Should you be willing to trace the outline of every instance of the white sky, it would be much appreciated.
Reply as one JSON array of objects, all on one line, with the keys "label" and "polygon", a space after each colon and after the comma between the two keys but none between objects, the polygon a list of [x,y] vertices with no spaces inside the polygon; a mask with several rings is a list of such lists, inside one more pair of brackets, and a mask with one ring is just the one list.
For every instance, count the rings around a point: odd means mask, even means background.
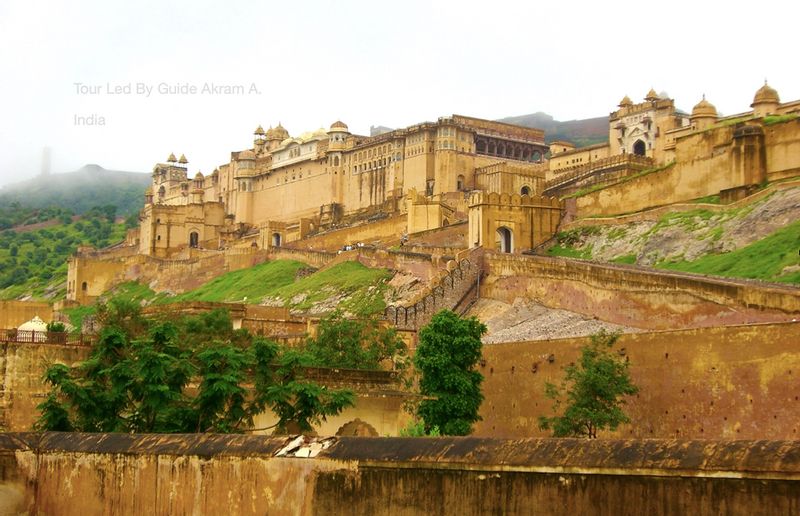
[{"label": "white sky", "polygon": [[[690,110],[703,94],[725,115],[747,110],[754,94],[766,77],[784,101],[800,98],[797,27],[800,3],[781,0],[710,2],[597,1],[549,2],[519,1],[330,1],[272,2],[60,1],[2,0],[0,14],[0,185],[40,173],[43,146],[50,146],[53,172],[69,171],[91,162],[112,169],[148,172],[171,152],[187,154],[190,172],[209,172],[229,158],[229,151],[251,147],[253,128],[281,122],[294,135],[343,119],[354,133],[368,134],[370,124],[400,127],[454,113],[493,119],[545,110],[559,120],[601,116],[610,112],[625,93],[638,102],[650,88],[668,92],[680,108]],[[256,86],[261,95],[157,94],[158,84],[192,84],[200,90],[206,84]],[[137,82],[154,88],[149,98],[135,93],[108,96],[106,84],[136,87]],[[75,125],[75,116],[105,118],[104,126]],[[77,83],[100,87],[101,93],[80,95]]]}]

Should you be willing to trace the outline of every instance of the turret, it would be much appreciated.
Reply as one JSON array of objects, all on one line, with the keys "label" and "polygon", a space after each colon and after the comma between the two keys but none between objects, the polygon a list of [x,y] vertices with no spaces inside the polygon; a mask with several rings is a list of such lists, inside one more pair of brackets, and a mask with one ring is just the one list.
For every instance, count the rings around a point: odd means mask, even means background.
[{"label": "turret", "polygon": [[754,117],[764,117],[771,114],[775,114],[780,103],[779,95],[776,90],[768,85],[766,79],[764,84],[756,93],[752,105],[750,106],[754,108]]}]

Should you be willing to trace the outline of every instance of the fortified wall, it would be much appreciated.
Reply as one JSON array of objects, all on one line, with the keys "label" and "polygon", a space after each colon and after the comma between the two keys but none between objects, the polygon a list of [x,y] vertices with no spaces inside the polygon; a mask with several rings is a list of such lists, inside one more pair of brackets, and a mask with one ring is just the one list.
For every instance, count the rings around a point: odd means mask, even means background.
[{"label": "fortified wall", "polygon": [[324,515],[487,514],[628,514],[633,507],[641,514],[711,514],[752,515],[796,514],[800,509],[800,441],[554,440],[505,440],[470,438],[339,438],[315,441],[210,434],[170,436],[145,435],[48,433],[44,434],[0,434],[0,510],[9,513],[78,515],[93,514],[217,514]]},{"label": "fortified wall", "polygon": [[559,308],[592,316],[612,323],[654,330],[784,321],[800,318],[800,289],[757,281],[716,278],[694,274],[660,271],[633,266],[605,264],[573,259],[491,253],[486,252],[484,263],[485,278],[481,283],[481,296],[511,303],[517,298],[533,299],[551,308]]},{"label": "fortified wall", "polygon": [[774,181],[800,175],[800,119],[794,118],[787,121],[768,125],[755,121],[719,127],[709,130],[696,132],[681,138],[676,145],[674,165],[655,172],[635,177],[577,198],[577,217],[610,216],[719,194],[726,200],[736,200],[766,181]]},{"label": "fortified wall", "polygon": [[[625,411],[632,423],[620,426],[616,432],[601,432],[601,438],[752,439],[800,439],[800,421],[797,417],[800,405],[797,388],[800,371],[800,322],[706,328],[621,335],[615,349],[629,361],[632,381],[640,390],[636,396],[626,398]],[[564,367],[578,360],[580,347],[588,343],[590,338],[561,339],[484,345],[480,372],[486,377],[482,386],[485,399],[479,411],[483,419],[476,426],[474,435],[509,438],[550,436],[538,428],[538,417],[553,415],[552,400],[545,397],[545,383],[561,384]]]}]

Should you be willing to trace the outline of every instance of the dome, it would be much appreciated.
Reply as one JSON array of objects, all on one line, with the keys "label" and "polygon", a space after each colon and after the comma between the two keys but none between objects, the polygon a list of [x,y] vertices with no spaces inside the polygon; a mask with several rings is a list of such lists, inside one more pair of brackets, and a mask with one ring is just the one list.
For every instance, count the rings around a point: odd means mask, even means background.
[{"label": "dome", "polygon": [[197,180],[203,180],[204,176],[203,175],[200,171],[198,171],[194,179]]},{"label": "dome", "polygon": [[717,117],[717,111],[714,105],[709,102],[705,99],[705,95],[704,94],[701,101],[693,107],[691,115],[692,118],[705,117]]},{"label": "dome", "polygon": [[279,123],[273,130],[273,136],[275,139],[279,139],[283,140],[287,138],[289,138],[289,134],[287,130]]},{"label": "dome", "polygon": [[47,331],[47,325],[42,319],[36,316],[34,318],[24,323],[18,327],[18,330],[23,331],[32,331],[43,332]]},{"label": "dome", "polygon": [[255,129],[254,134],[254,135],[261,136],[265,135],[265,132],[262,126],[260,125]]},{"label": "dome", "polygon": [[218,176],[219,174],[219,170],[217,169],[215,169],[212,173],[211,175],[214,176]]},{"label": "dome", "polygon": [[345,132],[349,131],[349,129],[347,125],[343,122],[339,120],[335,122],[330,126],[330,131],[345,131]]},{"label": "dome", "polygon": [[175,157],[174,153],[172,153],[168,156],[167,161],[169,163],[173,163],[177,162],[177,158]]},{"label": "dome", "polygon": [[256,158],[255,154],[250,150],[245,150],[240,152],[238,156],[238,160],[242,161],[243,160],[255,160]]},{"label": "dome", "polygon": [[657,94],[653,88],[651,88],[645,97],[645,100],[651,101],[654,100],[658,100],[659,98],[658,94]]},{"label": "dome", "polygon": [[628,107],[632,105],[634,105],[633,104],[630,98],[626,95],[625,95],[619,104],[619,107]]},{"label": "dome", "polygon": [[780,103],[778,92],[773,88],[768,85],[766,80],[764,84],[756,93],[753,102],[750,107],[752,107],[758,104],[769,103]]},{"label": "dome", "polygon": [[181,155],[178,161],[181,164],[187,164],[188,162],[188,161],[184,154],[181,154]]}]

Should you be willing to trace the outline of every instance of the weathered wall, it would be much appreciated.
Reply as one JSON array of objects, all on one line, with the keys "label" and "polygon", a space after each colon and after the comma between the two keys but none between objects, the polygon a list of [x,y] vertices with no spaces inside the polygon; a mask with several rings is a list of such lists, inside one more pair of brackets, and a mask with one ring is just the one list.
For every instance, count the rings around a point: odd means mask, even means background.
[{"label": "weathered wall", "polygon": [[53,308],[51,304],[44,302],[23,301],[9,300],[0,300],[0,329],[8,329],[15,328],[37,316],[46,322],[51,322],[53,317]]},{"label": "weathered wall", "polygon": [[[47,367],[55,362],[71,365],[88,357],[89,348],[84,346],[73,346],[36,343],[0,343],[0,427],[0,431],[29,431],[40,414],[36,408],[45,398],[50,389],[41,378]],[[400,430],[408,424],[410,416],[403,408],[403,403],[410,397],[402,389],[396,372],[386,371],[356,371],[341,369],[307,368],[306,377],[332,388],[350,388],[356,395],[356,404],[317,426],[316,431],[324,435],[340,434],[348,423],[361,422],[362,426],[370,428],[373,435],[398,435]],[[257,416],[254,428],[263,428],[273,425],[277,420],[271,412]],[[258,319],[259,314],[250,312],[251,319],[245,316],[244,325]],[[272,433],[271,428],[260,433]]]},{"label": "weathered wall", "polygon": [[19,343],[0,343],[0,415],[0,429],[7,431],[29,431],[39,414],[35,407],[42,402],[48,390],[41,378],[45,371],[51,363],[64,363],[70,365],[88,357],[88,347],[47,344]]},{"label": "weathered wall", "polygon": [[800,120],[795,120],[763,127],[759,121],[750,121],[747,125],[741,124],[718,127],[711,130],[694,132],[677,140],[675,152],[676,163],[671,167],[581,196],[577,200],[578,217],[617,215],[718,194],[722,191],[759,184],[765,179],[776,180],[798,175],[800,168]]},{"label": "weathered wall", "polygon": [[279,456],[290,440],[218,435],[171,436],[108,434],[0,434],[0,460],[3,464],[0,488],[10,495],[4,501],[12,513],[79,515],[94,514],[389,514],[633,514],[796,514],[800,507],[800,451],[798,441],[673,441],[532,440],[510,441],[472,438],[340,438],[332,441],[313,458],[303,458],[316,444],[304,443],[288,456]]},{"label": "weathered wall", "polygon": [[[631,378],[641,391],[629,399],[625,410],[633,423],[619,427],[618,432],[603,432],[600,437],[722,439],[800,439],[800,403],[797,388],[800,371],[800,323],[789,323],[722,327],[621,335],[616,349],[622,349],[630,363]],[[485,378],[483,389],[485,400],[481,407],[482,421],[477,424],[474,435],[500,437],[534,437],[550,435],[538,429],[538,416],[552,416],[552,401],[544,397],[546,381],[560,386],[563,367],[578,359],[580,347],[588,342],[588,337],[545,341],[509,343],[483,346],[485,362],[480,369]]]},{"label": "weathered wall", "polygon": [[755,281],[725,279],[617,265],[595,263],[581,260],[535,256],[519,256],[486,252],[484,262],[486,279],[481,281],[481,296],[512,303],[516,298],[534,299],[549,307],[560,308],[596,317],[608,322],[647,329],[669,329],[776,321],[785,321],[800,317],[800,289]]},{"label": "weathered wall", "polygon": [[288,247],[299,249],[307,249],[333,251],[340,249],[345,245],[361,242],[369,244],[379,241],[384,243],[394,241],[399,241],[401,234],[406,231],[407,219],[406,213],[391,216],[379,221],[344,228],[330,231],[309,237],[299,241],[291,242]]}]

